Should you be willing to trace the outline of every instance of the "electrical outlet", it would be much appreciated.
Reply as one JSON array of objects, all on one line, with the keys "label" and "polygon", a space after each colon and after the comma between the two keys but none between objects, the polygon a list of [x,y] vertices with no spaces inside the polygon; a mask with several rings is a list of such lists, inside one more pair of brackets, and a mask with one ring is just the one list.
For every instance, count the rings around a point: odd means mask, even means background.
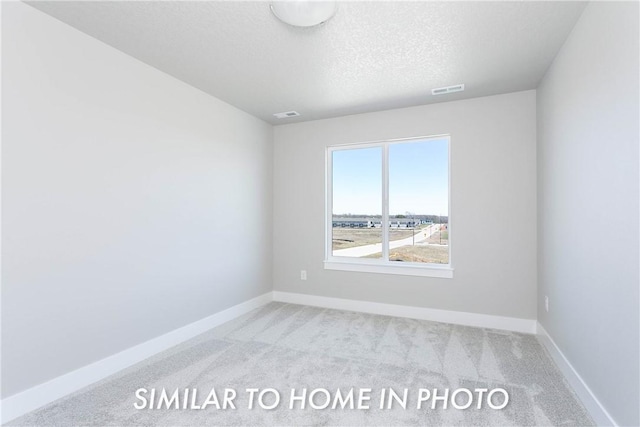
[{"label": "electrical outlet", "polygon": [[307,280],[307,271],[305,270],[301,270],[300,273],[300,279],[303,280]]},{"label": "electrical outlet", "polygon": [[545,295],[545,301],[544,299],[545,305],[545,311],[548,312],[549,312],[549,300],[548,296]]}]

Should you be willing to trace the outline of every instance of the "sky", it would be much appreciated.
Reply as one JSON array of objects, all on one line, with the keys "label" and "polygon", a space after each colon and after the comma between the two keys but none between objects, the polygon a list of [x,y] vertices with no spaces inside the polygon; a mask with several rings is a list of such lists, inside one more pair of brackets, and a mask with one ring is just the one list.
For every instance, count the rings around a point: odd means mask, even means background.
[{"label": "sky", "polygon": [[[407,214],[448,215],[448,139],[432,139],[430,140],[390,144],[389,149],[389,215]],[[333,151],[333,215],[355,214],[382,215],[382,147],[370,147],[366,148]]]}]

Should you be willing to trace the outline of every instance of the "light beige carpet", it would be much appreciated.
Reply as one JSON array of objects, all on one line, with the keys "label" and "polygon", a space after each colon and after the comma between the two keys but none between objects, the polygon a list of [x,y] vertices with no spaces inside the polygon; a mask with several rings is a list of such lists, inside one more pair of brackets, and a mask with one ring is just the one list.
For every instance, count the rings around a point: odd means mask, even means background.
[{"label": "light beige carpet", "polygon": [[[61,426],[110,425],[176,425],[189,426],[212,425],[458,425],[490,426],[497,425],[541,425],[586,426],[593,422],[535,336],[501,331],[271,302],[265,306],[87,388],[13,421],[11,425]],[[235,409],[218,410],[212,405],[204,409],[135,409],[134,404],[143,404],[134,394],[140,388],[172,391],[196,388],[200,394],[195,402],[201,404],[212,388],[221,391],[227,387],[236,390]],[[416,408],[419,389],[438,389],[442,394],[447,387],[452,392],[461,387],[469,390],[503,388],[509,393],[509,403],[504,409],[494,410],[484,404],[482,409],[476,409],[477,395],[470,409],[443,408],[440,401],[435,410],[427,400],[421,409]],[[371,388],[370,409],[314,409],[310,407],[289,409],[291,388],[299,392],[304,388],[309,392],[323,387],[334,395],[337,388],[346,395],[350,389]],[[274,388],[281,394],[281,403],[274,409],[248,408],[247,388]],[[392,409],[379,409],[380,390],[391,388],[401,395],[406,387],[408,395],[406,410],[396,403]],[[265,393],[265,404],[273,403],[273,394]],[[323,394],[315,396],[317,404],[323,403]],[[463,394],[457,402],[460,407],[467,399]]]}]

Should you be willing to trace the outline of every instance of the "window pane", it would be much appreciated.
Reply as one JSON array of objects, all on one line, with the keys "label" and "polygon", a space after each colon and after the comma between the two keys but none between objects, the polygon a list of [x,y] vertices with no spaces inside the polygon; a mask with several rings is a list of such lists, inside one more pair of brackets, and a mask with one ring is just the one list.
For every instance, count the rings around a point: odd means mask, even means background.
[{"label": "window pane", "polygon": [[448,225],[448,139],[436,139],[406,143],[389,144],[389,260],[396,261],[443,264],[449,264]]},{"label": "window pane", "polygon": [[332,159],[333,183],[332,193],[333,197],[332,206],[332,256],[349,257],[369,257],[380,258],[382,237],[381,223],[382,207],[382,148],[378,147],[333,151]]}]

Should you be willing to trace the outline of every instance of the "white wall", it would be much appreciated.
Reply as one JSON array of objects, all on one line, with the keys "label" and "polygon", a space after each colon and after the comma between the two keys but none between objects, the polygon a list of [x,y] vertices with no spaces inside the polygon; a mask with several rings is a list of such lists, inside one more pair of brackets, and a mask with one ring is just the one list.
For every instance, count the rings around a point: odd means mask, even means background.
[{"label": "white wall", "polygon": [[[589,4],[543,80],[538,92],[538,215],[539,269],[538,316],[541,323],[614,419],[621,425],[639,425],[639,282],[639,150],[639,58],[638,2],[595,2]],[[543,302],[545,294],[550,298],[550,312],[545,312]]]},{"label": "white wall", "polygon": [[3,2],[2,31],[2,144],[2,266],[2,394],[3,398],[271,290],[271,206],[272,130],[271,126],[152,68],[24,4]]},{"label": "white wall", "polygon": [[[536,317],[536,133],[535,91],[517,93],[279,126],[274,131],[274,290],[332,297],[532,319]],[[324,225],[325,147],[332,144],[440,134],[451,133],[452,253],[454,279],[444,279],[324,270]],[[308,270],[308,281],[300,281],[300,269]]]}]

